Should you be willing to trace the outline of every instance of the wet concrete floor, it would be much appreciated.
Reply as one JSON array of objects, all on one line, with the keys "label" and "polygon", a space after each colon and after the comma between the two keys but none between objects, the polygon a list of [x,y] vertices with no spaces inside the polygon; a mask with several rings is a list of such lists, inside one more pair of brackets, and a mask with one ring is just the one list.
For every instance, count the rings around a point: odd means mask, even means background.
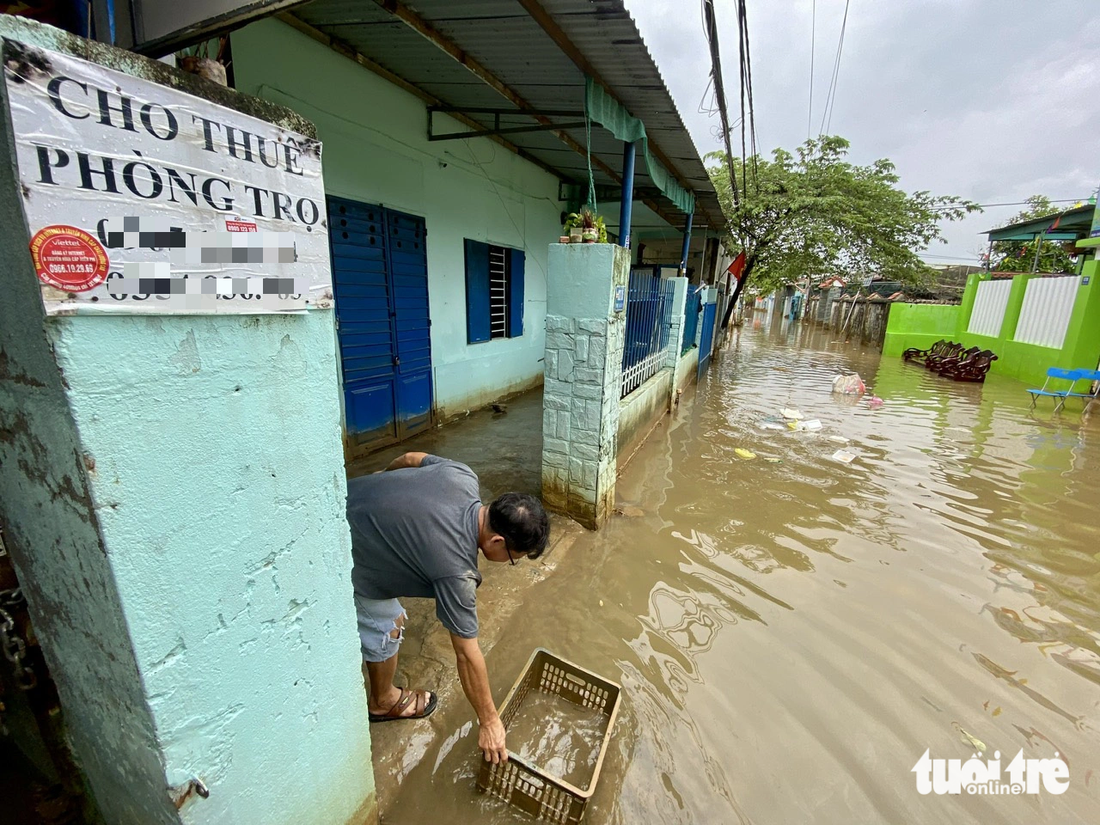
[{"label": "wet concrete floor", "polygon": [[385,468],[394,457],[406,451],[416,451],[442,455],[468,465],[478,473],[484,501],[488,501],[507,490],[539,495],[541,490],[542,408],[542,392],[540,388],[514,397],[498,405],[500,412],[488,407],[439,427],[434,428],[392,447],[377,451],[349,464],[348,475],[353,477]]},{"label": "wet concrete floor", "polygon": [[[876,352],[830,342],[830,332],[775,322],[741,330],[698,386],[637,454],[618,483],[624,513],[601,532],[581,535],[549,575],[502,598],[517,600],[486,658],[498,702],[540,645],[624,685],[624,703],[587,823],[1094,823],[1100,821],[1100,547],[1096,518],[1100,477],[1100,419],[1029,412],[1022,384],[994,376],[983,386],[955,384]],[[390,730],[374,746],[408,767],[380,796],[386,825],[446,822],[511,823],[531,820],[473,791],[478,758],[472,710],[453,692],[425,729]],[[935,758],[969,759],[978,743],[1009,760],[1022,748],[1028,758],[1063,756],[1071,768],[1068,791],[1014,796],[920,796],[911,769],[927,748]],[[841,370],[857,370],[886,403],[880,410],[829,394],[831,377]],[[823,423],[820,432],[765,431],[758,422],[790,406]],[[830,458],[842,447],[858,456],[849,466]],[[751,461],[736,456],[737,447],[757,453]]]}]

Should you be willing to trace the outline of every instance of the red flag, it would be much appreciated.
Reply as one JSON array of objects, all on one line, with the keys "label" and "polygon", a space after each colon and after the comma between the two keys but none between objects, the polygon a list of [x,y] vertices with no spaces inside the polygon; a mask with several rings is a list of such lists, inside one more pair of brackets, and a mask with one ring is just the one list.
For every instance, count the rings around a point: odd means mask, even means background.
[{"label": "red flag", "polygon": [[732,275],[735,281],[739,282],[743,277],[746,261],[746,256],[743,250],[731,263],[727,269],[727,272]]}]

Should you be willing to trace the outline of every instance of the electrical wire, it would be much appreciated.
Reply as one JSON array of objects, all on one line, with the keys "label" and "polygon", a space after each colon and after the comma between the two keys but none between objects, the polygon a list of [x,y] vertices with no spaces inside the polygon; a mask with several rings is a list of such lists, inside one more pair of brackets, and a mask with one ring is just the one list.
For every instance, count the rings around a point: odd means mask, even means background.
[{"label": "electrical wire", "polygon": [[739,205],[740,196],[733,164],[733,155],[730,134],[731,130],[726,103],[718,37],[718,29],[715,17],[713,0],[702,0],[702,11],[704,28],[711,59],[711,81],[713,85],[715,101],[717,105],[721,123],[722,137],[726,155],[726,162],[729,175],[732,195],[735,206]]},{"label": "electrical wire", "polygon": [[[473,161],[501,203],[504,212],[521,239],[524,249],[528,249],[527,232],[518,225],[512,214],[514,210],[507,202],[499,190],[496,184],[476,154],[469,139],[461,141],[468,150]],[[536,255],[530,256],[545,278],[548,273]],[[523,201],[523,193],[520,193],[524,210],[526,213],[526,205]],[[494,146],[494,154],[490,162],[495,161],[496,151]]]},{"label": "electrical wire", "polygon": [[747,20],[747,0],[740,0],[740,18],[744,47],[744,58],[746,67],[749,127],[749,133],[754,185],[757,186],[757,148],[755,118],[755,109],[753,99],[753,91],[750,42],[749,37],[749,28]]},{"label": "electrical wire", "polygon": [[813,98],[814,76],[814,66],[816,31],[816,0],[813,0],[812,5],[811,40],[810,65],[809,97],[807,120],[807,141],[812,137],[812,114]]},{"label": "electrical wire", "polygon": [[[699,113],[711,117],[718,112],[718,109],[713,91],[713,78],[711,77],[708,81],[707,87],[705,89],[698,108]],[[711,101],[708,105],[708,99]]]},{"label": "electrical wire", "polygon": [[747,157],[745,113],[746,115],[746,78],[745,57],[744,38],[741,20],[741,10],[744,2],[738,2],[737,6],[738,10],[739,63],[741,122],[741,153],[742,187],[747,190],[747,171],[746,167]]},{"label": "electrical wire", "polygon": [[[978,208],[983,208],[1031,205],[1029,201],[1021,201],[1019,202],[1003,202],[975,204]],[[1058,199],[1050,199],[1049,203],[1086,203],[1090,196],[1082,198]],[[942,205],[944,206],[933,207],[933,211],[947,210],[956,208],[955,206],[949,205]]]},{"label": "electrical wire", "polygon": [[840,66],[846,30],[850,0],[846,0],[841,30],[838,41],[838,46],[829,89],[819,131],[819,136],[826,133],[827,128],[831,128],[831,119],[834,106]]}]

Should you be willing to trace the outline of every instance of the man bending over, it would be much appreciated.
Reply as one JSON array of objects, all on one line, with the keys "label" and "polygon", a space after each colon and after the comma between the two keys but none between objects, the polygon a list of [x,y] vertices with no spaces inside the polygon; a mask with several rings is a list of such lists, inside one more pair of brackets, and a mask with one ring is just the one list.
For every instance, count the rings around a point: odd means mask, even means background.
[{"label": "man bending over", "polygon": [[476,589],[483,580],[478,570],[478,549],[490,561],[515,563],[516,558],[536,558],[544,552],[549,538],[549,520],[539,500],[530,495],[507,492],[488,506],[481,504],[478,477],[467,465],[419,452],[409,452],[394,460],[385,471],[349,480],[347,510],[352,536],[353,582],[363,658],[369,679],[369,714],[372,722],[425,718],[436,710],[437,696],[425,690],[398,689],[393,683],[406,615],[398,597],[434,597],[437,618],[449,630],[462,687],[480,723],[479,746],[488,762],[506,762],[505,731],[492,698],[486,666],[477,639]]}]

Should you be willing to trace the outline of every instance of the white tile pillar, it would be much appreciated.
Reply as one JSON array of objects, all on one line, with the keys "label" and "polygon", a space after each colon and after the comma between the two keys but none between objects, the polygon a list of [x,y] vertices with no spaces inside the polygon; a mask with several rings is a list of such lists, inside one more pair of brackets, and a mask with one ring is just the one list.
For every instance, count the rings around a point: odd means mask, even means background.
[{"label": "white tile pillar", "polygon": [[590,529],[597,529],[613,508],[616,471],[616,447],[625,327],[625,306],[630,264],[630,251],[611,244],[554,244],[550,245],[547,296],[542,476],[544,502],[549,509],[568,515]]},{"label": "white tile pillar", "polygon": [[687,291],[689,287],[688,279],[684,277],[673,278],[674,288],[672,303],[670,325],[670,331],[664,366],[675,370],[679,362],[683,346],[684,324]]}]

